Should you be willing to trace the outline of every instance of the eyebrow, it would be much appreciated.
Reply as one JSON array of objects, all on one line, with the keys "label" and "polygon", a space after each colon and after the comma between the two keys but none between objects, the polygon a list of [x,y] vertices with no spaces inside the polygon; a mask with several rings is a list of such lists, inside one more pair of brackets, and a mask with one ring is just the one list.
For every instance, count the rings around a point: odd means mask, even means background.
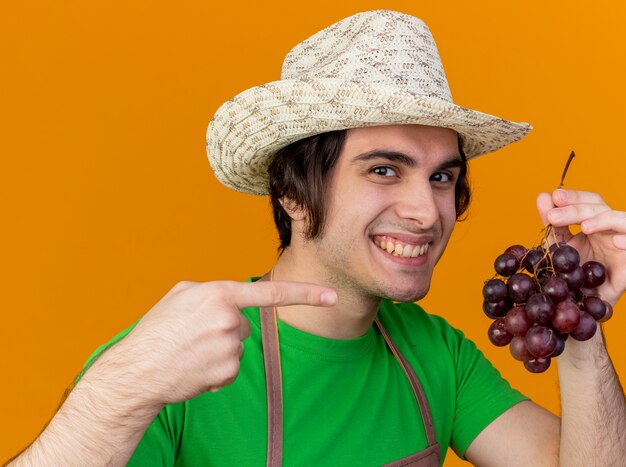
[{"label": "eyebrow", "polygon": [[[353,160],[352,163],[366,162],[375,159],[383,159],[403,165],[407,167],[414,167],[417,165],[415,160],[404,153],[395,151],[377,150],[373,150],[356,156]],[[460,155],[456,154],[438,165],[436,170],[442,170],[451,168],[460,167],[463,165],[463,161]]]}]

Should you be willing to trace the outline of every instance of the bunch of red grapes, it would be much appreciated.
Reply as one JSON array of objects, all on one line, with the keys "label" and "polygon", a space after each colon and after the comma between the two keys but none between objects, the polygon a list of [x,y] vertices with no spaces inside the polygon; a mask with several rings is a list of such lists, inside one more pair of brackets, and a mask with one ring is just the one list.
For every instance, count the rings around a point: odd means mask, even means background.
[{"label": "bunch of red grapes", "polygon": [[483,310],[488,317],[495,320],[488,329],[489,340],[496,346],[510,345],[511,356],[524,363],[526,370],[535,373],[543,372],[550,366],[551,358],[563,353],[567,337],[582,341],[590,339],[597,330],[597,322],[603,322],[609,319],[613,312],[611,304],[600,299],[596,288],[605,281],[606,269],[600,262],[590,261],[580,265],[579,251],[565,243],[556,243],[548,247],[540,246],[528,249],[520,245],[511,246],[495,259],[494,265],[497,275],[485,282],[483,289]]}]

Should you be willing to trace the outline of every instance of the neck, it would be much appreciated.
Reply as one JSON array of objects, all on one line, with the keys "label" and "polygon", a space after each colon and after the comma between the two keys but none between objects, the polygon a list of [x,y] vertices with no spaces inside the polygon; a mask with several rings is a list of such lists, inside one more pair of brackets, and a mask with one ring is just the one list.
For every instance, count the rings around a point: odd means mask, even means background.
[{"label": "neck", "polygon": [[380,297],[365,296],[353,287],[344,284],[340,284],[333,280],[332,275],[315,261],[314,255],[308,255],[306,251],[299,249],[297,255],[291,248],[287,248],[280,257],[273,268],[273,280],[304,282],[330,287],[337,291],[338,301],[334,307],[317,307],[305,305],[299,305],[277,308],[278,316],[284,322],[303,331],[320,336],[335,339],[349,339],[359,337],[366,333],[376,316],[380,302]]}]

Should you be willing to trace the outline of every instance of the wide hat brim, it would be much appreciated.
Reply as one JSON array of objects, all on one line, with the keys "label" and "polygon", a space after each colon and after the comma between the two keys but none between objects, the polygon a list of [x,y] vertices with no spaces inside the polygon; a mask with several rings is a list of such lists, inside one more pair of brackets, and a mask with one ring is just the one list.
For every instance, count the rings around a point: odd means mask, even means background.
[{"label": "wide hat brim", "polygon": [[414,94],[402,88],[386,84],[329,78],[285,79],[248,89],[222,105],[215,114],[207,130],[207,151],[211,166],[218,180],[227,186],[241,192],[267,196],[269,183],[267,168],[274,154],[287,145],[310,136],[336,130],[373,126],[400,124],[416,124],[450,128],[460,135],[464,151],[468,159],[495,151],[524,137],[533,128],[527,123],[510,121],[484,113],[468,109],[438,98]]}]

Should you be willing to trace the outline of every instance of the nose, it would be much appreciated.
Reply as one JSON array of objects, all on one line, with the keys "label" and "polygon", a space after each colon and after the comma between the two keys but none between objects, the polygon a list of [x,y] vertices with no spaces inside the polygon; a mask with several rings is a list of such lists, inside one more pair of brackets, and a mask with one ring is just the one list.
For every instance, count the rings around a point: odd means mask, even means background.
[{"label": "nose", "polygon": [[399,196],[396,203],[396,213],[400,218],[413,221],[422,229],[429,229],[433,227],[439,218],[439,211],[432,188],[429,182],[424,183],[418,183],[408,184],[399,192]]}]

